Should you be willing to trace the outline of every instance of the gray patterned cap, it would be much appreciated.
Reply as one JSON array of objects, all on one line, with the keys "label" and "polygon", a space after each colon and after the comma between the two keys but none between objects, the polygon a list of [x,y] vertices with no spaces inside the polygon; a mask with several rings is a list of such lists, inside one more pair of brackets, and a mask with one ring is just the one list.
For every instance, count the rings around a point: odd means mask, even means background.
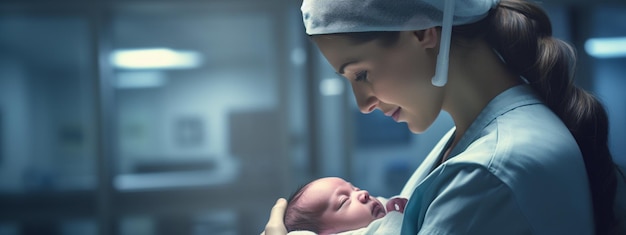
[{"label": "gray patterned cap", "polygon": [[442,33],[436,74],[432,81],[434,86],[443,86],[447,81],[447,73],[451,26],[469,24],[480,20],[488,14],[489,10],[498,4],[499,0],[304,0],[301,9],[306,33],[311,35],[358,32],[381,31],[404,31],[421,30],[442,25]]}]

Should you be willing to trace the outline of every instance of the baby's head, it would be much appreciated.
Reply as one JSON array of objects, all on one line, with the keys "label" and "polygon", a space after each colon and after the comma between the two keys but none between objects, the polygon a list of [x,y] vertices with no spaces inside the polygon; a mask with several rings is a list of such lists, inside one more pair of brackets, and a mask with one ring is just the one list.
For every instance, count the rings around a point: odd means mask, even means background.
[{"label": "baby's head", "polygon": [[331,177],[316,180],[304,186],[295,192],[289,200],[285,215],[285,225],[288,231],[306,230],[314,232],[318,234],[329,234],[342,232],[367,227],[372,221],[386,216],[385,206],[375,198],[370,196],[368,192],[355,187],[341,178]]}]

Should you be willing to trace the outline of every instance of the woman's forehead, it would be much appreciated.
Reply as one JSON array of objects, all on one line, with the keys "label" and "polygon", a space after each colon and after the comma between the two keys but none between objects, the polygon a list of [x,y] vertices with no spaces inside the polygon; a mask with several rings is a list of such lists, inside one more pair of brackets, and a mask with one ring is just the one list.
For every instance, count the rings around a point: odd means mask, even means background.
[{"label": "woman's forehead", "polygon": [[360,49],[374,46],[378,45],[377,40],[373,40],[366,42],[361,43],[357,43],[347,35],[339,34],[335,34],[331,35],[320,35],[312,36],[313,40],[316,44],[321,50],[331,49],[335,51],[348,52],[354,51],[355,52],[360,51]]},{"label": "woman's forehead", "polygon": [[339,72],[341,65],[353,61],[359,61],[365,58],[373,57],[378,53],[381,48],[378,42],[374,41],[356,44],[346,36],[338,35],[319,35],[317,36],[312,36],[314,41],[322,53],[331,65],[335,68],[336,72]]}]

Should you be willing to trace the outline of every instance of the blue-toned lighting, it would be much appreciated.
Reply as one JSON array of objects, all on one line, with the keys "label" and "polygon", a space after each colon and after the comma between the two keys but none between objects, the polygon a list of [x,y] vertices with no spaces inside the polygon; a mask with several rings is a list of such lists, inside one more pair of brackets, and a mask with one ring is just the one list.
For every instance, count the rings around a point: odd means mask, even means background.
[{"label": "blue-toned lighting", "polygon": [[319,85],[320,93],[324,96],[333,96],[342,94],[344,89],[344,85],[340,79],[336,78],[326,78],[321,81]]},{"label": "blue-toned lighting", "polygon": [[626,37],[615,37],[611,38],[594,38],[588,39],[585,43],[585,49],[588,54],[596,58],[611,58],[626,57]]},{"label": "blue-toned lighting", "polygon": [[158,71],[129,71],[125,72],[121,72],[116,74],[117,80],[116,87],[119,89],[124,89],[147,88],[151,88],[163,86],[166,82],[166,77],[164,72]]},{"label": "blue-toned lighting", "polygon": [[192,51],[173,50],[166,48],[153,48],[149,49],[138,49],[116,50],[112,53],[110,58],[111,62],[116,68],[129,69],[184,69],[195,68],[201,65],[203,59],[200,53]]}]

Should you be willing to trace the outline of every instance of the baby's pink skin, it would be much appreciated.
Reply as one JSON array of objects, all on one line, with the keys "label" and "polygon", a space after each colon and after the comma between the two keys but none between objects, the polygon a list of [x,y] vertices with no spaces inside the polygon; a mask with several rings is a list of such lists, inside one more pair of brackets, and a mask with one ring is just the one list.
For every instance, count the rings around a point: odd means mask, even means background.
[{"label": "baby's pink skin", "polygon": [[[392,211],[397,211],[401,213],[403,213],[406,205],[408,201],[409,200],[405,198],[401,198],[397,197],[399,198],[392,198],[387,201],[386,206],[387,213],[391,212]],[[396,209],[396,204],[398,207],[398,209]]]}]

